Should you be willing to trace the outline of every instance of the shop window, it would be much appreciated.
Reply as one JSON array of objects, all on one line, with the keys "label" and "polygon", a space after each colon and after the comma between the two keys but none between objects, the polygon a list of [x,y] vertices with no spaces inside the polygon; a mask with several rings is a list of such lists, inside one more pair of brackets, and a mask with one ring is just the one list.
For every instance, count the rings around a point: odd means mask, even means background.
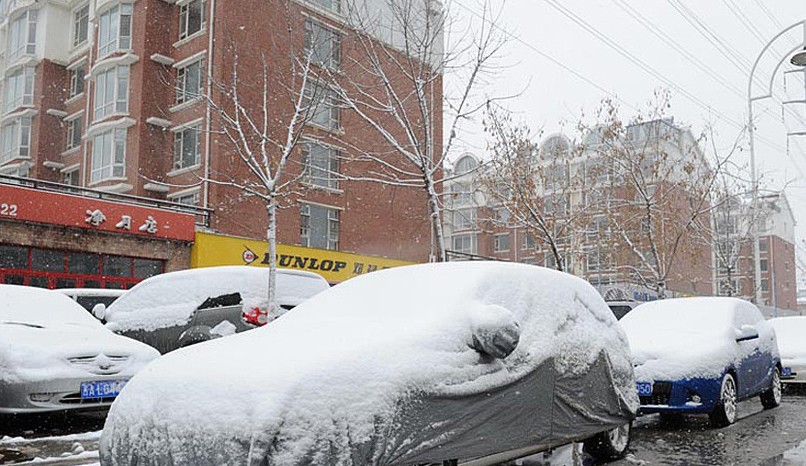
[{"label": "shop window", "polygon": [[24,285],[24,276],[18,275],[5,275],[4,278],[3,283],[7,284],[16,285]]},{"label": "shop window", "polygon": [[39,276],[32,276],[34,277],[30,277],[28,285],[30,286],[44,288],[49,288],[48,284],[48,280],[47,277]]},{"label": "shop window", "polygon": [[0,246],[0,268],[21,269],[28,269],[28,248],[19,246]]},{"label": "shop window", "polygon": [[100,288],[100,281],[96,280],[84,280],[83,283],[83,287],[88,288]]},{"label": "shop window", "polygon": [[32,269],[36,271],[41,271],[64,272],[65,268],[65,255],[63,251],[40,249],[32,249]]},{"label": "shop window", "polygon": [[180,34],[179,38],[184,39],[202,30],[205,25],[205,4],[204,0],[192,0],[180,7]]},{"label": "shop window", "polygon": [[85,275],[99,275],[100,269],[100,256],[96,254],[76,252],[70,252],[68,259],[68,271],[71,273]]},{"label": "shop window", "polygon": [[55,284],[55,288],[75,288],[76,286],[76,280],[72,279],[62,278],[57,278]]},{"label": "shop window", "polygon": [[130,277],[132,272],[132,259],[127,257],[115,256],[104,256],[103,261],[103,275],[115,277]]},{"label": "shop window", "polygon": [[110,289],[124,289],[124,285],[122,283],[116,282],[109,282],[109,281],[105,283],[105,288]]},{"label": "shop window", "polygon": [[163,273],[163,262],[159,260],[139,259],[135,258],[134,261],[134,275],[136,278],[143,279]]}]

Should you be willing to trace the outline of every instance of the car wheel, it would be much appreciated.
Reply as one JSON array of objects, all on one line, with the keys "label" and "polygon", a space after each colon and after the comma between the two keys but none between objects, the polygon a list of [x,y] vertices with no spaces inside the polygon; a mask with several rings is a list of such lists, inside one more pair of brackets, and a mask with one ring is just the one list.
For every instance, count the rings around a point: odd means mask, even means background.
[{"label": "car wheel", "polygon": [[775,367],[772,375],[770,388],[761,394],[760,398],[764,409],[771,409],[779,406],[781,401],[782,393],[782,389],[780,375],[780,371],[778,367]]},{"label": "car wheel", "polygon": [[603,461],[609,461],[623,458],[626,454],[630,442],[631,426],[631,422],[611,430],[600,433],[584,441],[583,446],[584,451],[598,460]]},{"label": "car wheel", "polygon": [[733,423],[736,419],[737,405],[737,392],[735,380],[732,374],[726,373],[722,380],[720,392],[720,399],[715,407],[709,415],[710,420],[712,427],[724,427]]}]

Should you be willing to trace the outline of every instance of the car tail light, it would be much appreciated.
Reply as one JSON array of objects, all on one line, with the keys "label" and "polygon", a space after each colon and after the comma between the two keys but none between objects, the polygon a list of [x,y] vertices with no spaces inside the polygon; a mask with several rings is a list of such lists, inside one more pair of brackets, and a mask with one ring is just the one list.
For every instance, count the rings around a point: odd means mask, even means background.
[{"label": "car tail light", "polygon": [[242,313],[242,317],[245,322],[252,325],[259,326],[265,325],[268,321],[268,316],[266,311],[263,311],[256,307]]}]

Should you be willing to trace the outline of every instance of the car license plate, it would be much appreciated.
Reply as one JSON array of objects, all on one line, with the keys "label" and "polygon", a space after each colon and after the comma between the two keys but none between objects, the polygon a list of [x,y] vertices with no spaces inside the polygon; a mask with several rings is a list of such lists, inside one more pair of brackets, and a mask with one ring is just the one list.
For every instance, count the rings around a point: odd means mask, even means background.
[{"label": "car license plate", "polygon": [[652,394],[652,383],[648,382],[639,382],[635,385],[637,386],[637,391],[639,396],[651,396]]},{"label": "car license plate", "polygon": [[784,367],[781,373],[781,376],[784,377],[791,377],[792,375],[792,369],[788,367]]},{"label": "car license plate", "polygon": [[117,396],[125,385],[127,381],[94,381],[92,382],[82,382],[80,386],[81,396],[82,400],[113,398]]}]

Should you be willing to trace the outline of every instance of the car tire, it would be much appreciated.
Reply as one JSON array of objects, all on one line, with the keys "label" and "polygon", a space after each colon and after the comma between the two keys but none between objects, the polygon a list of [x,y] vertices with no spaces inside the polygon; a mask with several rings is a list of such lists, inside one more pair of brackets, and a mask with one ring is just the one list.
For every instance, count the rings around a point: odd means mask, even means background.
[{"label": "car tire", "polygon": [[631,438],[631,422],[611,430],[600,433],[584,441],[583,446],[584,451],[599,461],[610,461],[623,458],[627,452]]},{"label": "car tire", "polygon": [[773,371],[770,388],[762,393],[760,396],[761,402],[764,409],[771,409],[779,406],[781,402],[782,392],[782,388],[780,376],[780,369],[776,366]]},{"label": "car tire", "polygon": [[718,428],[725,427],[734,423],[736,419],[738,396],[735,378],[731,373],[726,373],[722,379],[720,391],[720,398],[716,405],[709,415],[711,425]]}]

